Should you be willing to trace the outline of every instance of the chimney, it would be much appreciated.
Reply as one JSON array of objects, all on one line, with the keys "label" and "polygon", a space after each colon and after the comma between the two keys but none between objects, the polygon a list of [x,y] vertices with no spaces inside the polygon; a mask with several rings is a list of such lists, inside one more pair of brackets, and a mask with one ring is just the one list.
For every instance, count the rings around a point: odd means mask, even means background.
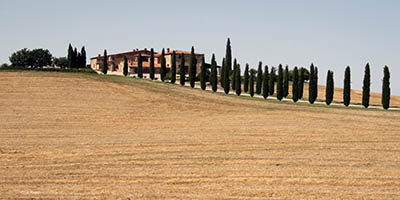
[{"label": "chimney", "polygon": [[167,53],[171,52],[170,51],[169,47],[168,49],[167,47]]},{"label": "chimney", "polygon": [[98,57],[101,57],[101,54],[98,54]]},{"label": "chimney", "polygon": [[145,48],[144,51],[147,51],[147,48]]}]

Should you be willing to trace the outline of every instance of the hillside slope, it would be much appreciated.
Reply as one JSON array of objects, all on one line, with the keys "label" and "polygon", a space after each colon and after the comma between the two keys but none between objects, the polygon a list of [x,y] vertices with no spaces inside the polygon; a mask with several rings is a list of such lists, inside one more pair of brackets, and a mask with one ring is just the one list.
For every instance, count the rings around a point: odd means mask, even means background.
[{"label": "hillside slope", "polygon": [[122,77],[79,74],[32,72],[0,72],[0,193],[3,198],[114,198],[149,199],[211,199],[220,198],[243,199],[261,198],[282,199],[400,199],[400,111],[389,111],[340,108],[329,108],[317,106],[285,104],[274,101],[252,100],[244,97],[238,98],[173,85]]}]

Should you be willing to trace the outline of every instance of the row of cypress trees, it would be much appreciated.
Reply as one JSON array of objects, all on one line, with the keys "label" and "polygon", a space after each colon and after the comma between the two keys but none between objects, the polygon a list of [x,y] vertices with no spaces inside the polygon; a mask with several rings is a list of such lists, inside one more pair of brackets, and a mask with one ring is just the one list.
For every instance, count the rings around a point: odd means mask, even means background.
[{"label": "row of cypress trees", "polygon": [[[248,64],[245,65],[243,88],[245,93],[249,92],[250,96],[253,97],[255,93],[262,96],[266,99],[269,95],[274,95],[275,91],[275,81],[277,85],[276,90],[276,97],[280,101],[289,95],[289,69],[287,65],[284,70],[281,64],[278,67],[278,73],[276,76],[276,69],[272,66],[269,72],[268,65],[265,65],[263,74],[262,65],[259,61],[258,70],[250,70]],[[232,55],[230,39],[228,37],[226,48],[226,54],[222,62],[222,66],[220,78],[220,85],[224,88],[224,92],[228,94],[231,87],[239,97],[242,91],[242,79],[240,70],[240,66],[235,58],[232,67]],[[209,80],[212,91],[216,92],[218,87],[217,66],[214,53],[211,60],[211,71],[208,78],[206,75],[206,69],[204,57],[201,63],[200,71],[200,85],[202,90],[206,90],[206,81]],[[299,68],[295,67],[293,70],[292,89],[292,98],[295,103],[303,97],[306,70],[303,67]],[[312,63],[310,67],[309,76],[309,93],[308,101],[312,104],[317,100],[318,94],[318,68]],[[385,65],[382,92],[382,104],[384,109],[388,109],[390,104],[390,73],[388,67]],[[366,64],[363,85],[362,105],[366,108],[369,108],[370,88],[370,67],[368,63]],[[343,104],[349,107],[351,98],[351,72],[348,65],[345,70],[343,97]],[[334,92],[334,72],[328,69],[326,82],[325,101],[328,106],[333,102]],[[189,81],[192,88],[195,86],[197,61],[194,52],[194,46],[191,50],[189,66]],[[174,50],[171,60],[171,83],[176,83],[176,54]],[[164,48],[161,57],[161,67],[160,71],[161,81],[165,82],[166,73],[167,73]],[[150,67],[150,78],[154,81],[154,50],[151,48]],[[181,85],[185,86],[185,72],[184,67],[180,67],[179,72]],[[138,68],[138,77],[143,78],[141,55],[139,53]],[[106,75],[107,63],[106,58],[108,53],[104,50],[104,64],[103,71]],[[125,56],[124,61],[124,68],[123,72],[125,76],[128,74],[127,60]],[[181,54],[180,66],[184,66],[185,62],[184,54]],[[229,78],[232,77],[232,86]]]},{"label": "row of cypress trees", "polygon": [[71,44],[69,44],[67,55],[68,64],[68,68],[72,69],[73,68],[85,68],[86,66],[86,51],[84,46],[83,45],[80,52],[77,51],[77,48],[73,48]]}]

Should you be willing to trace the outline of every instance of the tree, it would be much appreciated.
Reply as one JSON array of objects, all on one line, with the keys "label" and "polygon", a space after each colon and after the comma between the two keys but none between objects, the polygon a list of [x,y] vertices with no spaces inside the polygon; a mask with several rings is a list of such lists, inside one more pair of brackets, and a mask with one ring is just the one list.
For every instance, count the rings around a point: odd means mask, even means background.
[{"label": "tree", "polygon": [[39,48],[41,49],[34,49],[30,51],[29,51],[28,55],[29,61],[29,66],[36,68],[39,67],[50,66],[52,63],[52,55],[49,50]]},{"label": "tree", "polygon": [[23,48],[25,49],[22,49],[13,53],[12,54],[9,58],[10,61],[12,66],[17,66],[26,67],[31,66],[30,55],[30,50],[27,49],[27,48]]},{"label": "tree", "polygon": [[363,84],[363,90],[362,101],[362,105],[366,108],[370,107],[369,106],[370,94],[370,67],[368,62],[365,67],[364,77]]},{"label": "tree", "polygon": [[221,71],[220,78],[220,82],[222,89],[224,86],[224,80],[225,66],[225,58],[223,58],[222,62]]},{"label": "tree", "polygon": [[260,95],[261,94],[262,86],[263,73],[262,68],[262,63],[260,60],[258,67],[256,81],[256,94]]},{"label": "tree", "polygon": [[273,67],[271,67],[271,70],[269,82],[269,89],[270,95],[273,95],[274,93],[275,88],[276,74],[276,69]]},{"label": "tree", "polygon": [[263,78],[263,95],[264,99],[268,99],[267,98],[269,94],[269,79],[268,66],[266,65],[264,69]]},{"label": "tree", "polygon": [[231,47],[230,40],[228,37],[226,48],[225,64],[224,69],[224,90],[225,94],[228,94],[230,89],[229,71],[230,71],[232,66],[232,62]]},{"label": "tree", "polygon": [[138,78],[143,78],[143,69],[142,65],[143,65],[142,61],[142,57],[141,53],[139,53],[138,58],[138,69],[137,67]]},{"label": "tree", "polygon": [[151,48],[150,61],[149,71],[149,75],[151,80],[154,80],[155,76],[155,72],[154,59],[154,50],[155,49]]},{"label": "tree", "polygon": [[255,74],[254,71],[250,71],[250,87],[249,92],[251,97],[255,96],[254,95],[254,78]]},{"label": "tree", "polygon": [[80,56],[80,68],[86,68],[86,58],[87,60],[86,56],[86,53],[85,46],[82,46]]},{"label": "tree", "polygon": [[57,58],[53,58],[53,62],[51,63],[55,66],[63,68],[61,69],[66,69],[64,68],[68,67],[68,59],[65,57],[61,57]]},{"label": "tree", "polygon": [[283,88],[284,90],[283,85],[283,69],[281,63],[278,67],[278,71],[277,88],[277,98],[280,102],[282,100],[284,93]]},{"label": "tree", "polygon": [[390,106],[390,97],[391,93],[390,86],[390,74],[389,69],[386,65],[384,68],[384,73],[382,89],[382,105],[384,109],[388,109]]},{"label": "tree", "polygon": [[165,55],[165,51],[166,50],[162,49],[161,61],[160,74],[161,81],[163,82],[165,81],[166,71],[166,64]]},{"label": "tree", "polygon": [[236,57],[234,60],[233,67],[232,82],[232,90],[235,90],[236,85],[235,81],[236,83],[236,72],[237,66],[236,68],[237,62]]},{"label": "tree", "polygon": [[108,68],[107,57],[108,59],[107,55],[107,51],[105,50],[104,49],[103,62],[103,69],[102,70],[103,74],[107,74]]},{"label": "tree", "polygon": [[249,66],[247,63],[245,68],[244,75],[244,92],[245,92],[247,93],[249,89]]},{"label": "tree", "polygon": [[194,52],[194,48],[192,45],[190,57],[189,74],[189,77],[190,85],[193,89],[195,85],[196,75],[196,65],[197,63]]},{"label": "tree", "polygon": [[292,98],[294,102],[297,102],[299,99],[299,75],[298,68],[296,67],[294,67],[293,74],[292,91]]},{"label": "tree", "polygon": [[77,68],[78,66],[77,67],[78,62],[77,64],[78,56],[77,48],[74,48],[74,50],[72,56],[72,68]]},{"label": "tree", "polygon": [[347,66],[345,72],[344,85],[343,96],[344,104],[346,107],[349,106],[351,97],[351,75],[350,68],[351,67]]},{"label": "tree", "polygon": [[175,51],[173,51],[171,61],[171,83],[173,83],[173,85],[176,81],[176,55]]},{"label": "tree", "polygon": [[180,76],[180,83],[183,87],[185,84],[185,62],[184,53],[182,53],[181,56],[181,60],[179,72]]},{"label": "tree", "polygon": [[318,69],[319,68],[315,67],[314,74],[314,82],[313,93],[314,93],[313,95],[315,99],[314,98],[314,102],[317,98],[318,96]]},{"label": "tree", "polygon": [[237,95],[240,96],[241,92],[241,79],[240,64],[238,64],[236,65],[235,76],[235,85],[236,83],[235,90]]},{"label": "tree", "polygon": [[201,89],[204,90],[206,89],[206,74],[205,59],[203,55],[200,71],[201,69],[200,74],[200,81]]},{"label": "tree", "polygon": [[315,83],[315,68],[313,64],[313,62],[310,67],[310,71],[309,86],[309,101],[312,105],[315,101],[316,97],[313,95],[315,95],[314,90],[314,85],[315,87],[314,81]]},{"label": "tree", "polygon": [[71,44],[69,44],[68,51],[68,56],[67,54],[68,62],[68,68],[72,69],[73,65],[73,49]]},{"label": "tree", "polygon": [[124,56],[124,60],[123,71],[123,75],[126,76],[128,75],[128,65],[127,58],[128,57]]},{"label": "tree", "polygon": [[303,95],[304,87],[305,73],[305,69],[302,67],[301,66],[299,73],[298,91],[298,99],[302,99]]},{"label": "tree", "polygon": [[217,77],[217,64],[215,59],[215,55],[213,53],[211,61],[211,71],[209,79],[210,80],[213,92],[216,92],[217,90],[217,86],[218,82]]},{"label": "tree", "polygon": [[283,96],[286,97],[288,96],[289,90],[289,70],[287,65],[286,65],[283,75]]},{"label": "tree", "polygon": [[334,83],[333,72],[329,70],[328,69],[327,76],[326,89],[325,96],[326,94],[325,98],[326,104],[329,105],[332,103],[334,95]]}]

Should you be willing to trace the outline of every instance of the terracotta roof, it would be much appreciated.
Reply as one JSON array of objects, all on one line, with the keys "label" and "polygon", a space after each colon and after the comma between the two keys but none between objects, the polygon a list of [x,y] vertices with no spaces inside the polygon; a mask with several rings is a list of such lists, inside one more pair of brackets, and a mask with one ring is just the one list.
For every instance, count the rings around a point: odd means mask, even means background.
[{"label": "terracotta roof", "polygon": [[[182,53],[186,55],[190,55],[191,53],[191,52],[179,50],[173,50],[171,51],[170,49],[170,51],[165,53],[165,55],[169,55],[173,53],[173,51],[175,51],[176,54],[179,55],[177,54],[182,54]],[[195,55],[203,55],[205,54],[195,53]]]},{"label": "terracotta roof", "polygon": [[[110,54],[106,56],[117,56],[130,55],[130,54],[134,55],[140,53],[142,53],[142,56],[144,52],[144,55],[150,55],[151,53],[151,51],[147,49],[142,49],[144,50],[137,50],[126,52],[118,53],[114,54]],[[91,59],[96,59],[104,57],[101,55],[99,56],[98,56],[90,58]],[[155,56],[159,53],[155,52],[154,53]]]}]

